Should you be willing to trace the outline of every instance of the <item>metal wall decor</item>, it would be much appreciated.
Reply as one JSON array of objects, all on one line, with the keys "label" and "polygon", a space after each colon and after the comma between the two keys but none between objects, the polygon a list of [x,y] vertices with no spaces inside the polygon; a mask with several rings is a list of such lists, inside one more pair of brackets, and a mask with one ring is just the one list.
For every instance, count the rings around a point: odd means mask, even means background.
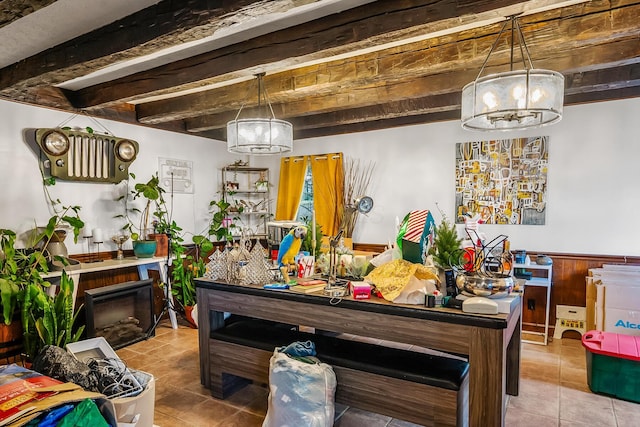
[{"label": "metal wall decor", "polygon": [[58,128],[42,128],[36,130],[36,140],[47,160],[44,161],[44,166],[53,177],[64,180],[102,182],[117,183],[127,178],[129,165],[134,161],[139,151],[139,144],[133,140],[79,130]]}]

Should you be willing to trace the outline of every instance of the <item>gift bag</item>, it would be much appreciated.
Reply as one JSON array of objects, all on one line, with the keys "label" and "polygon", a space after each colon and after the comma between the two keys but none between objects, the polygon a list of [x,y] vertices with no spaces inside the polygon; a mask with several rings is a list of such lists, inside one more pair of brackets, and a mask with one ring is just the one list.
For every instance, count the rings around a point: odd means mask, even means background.
[{"label": "gift bag", "polygon": [[397,244],[402,252],[402,258],[407,261],[414,263],[424,264],[430,247],[432,246],[435,235],[435,222],[429,210],[415,210],[407,214],[401,223],[397,238]]}]

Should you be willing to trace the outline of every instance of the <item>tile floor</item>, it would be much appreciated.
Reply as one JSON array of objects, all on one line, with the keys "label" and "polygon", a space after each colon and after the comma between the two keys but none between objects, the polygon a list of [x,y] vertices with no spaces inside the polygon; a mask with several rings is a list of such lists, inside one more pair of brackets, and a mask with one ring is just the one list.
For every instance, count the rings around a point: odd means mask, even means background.
[{"label": "tile floor", "polygon": [[[256,385],[249,385],[224,401],[211,397],[208,390],[200,386],[197,331],[188,327],[181,321],[178,330],[172,330],[168,322],[163,322],[156,331],[156,336],[117,351],[118,355],[131,367],[153,374],[156,380],[155,425],[162,427],[186,426],[191,427],[244,427],[261,426],[267,407],[267,389]],[[591,393],[586,382],[586,362],[585,353],[579,340],[565,338],[553,341],[547,346],[523,343],[521,367],[520,395],[509,399],[506,420],[506,426],[528,426],[541,427],[552,426],[631,427],[640,425],[640,405]],[[387,417],[337,405],[335,427],[411,427],[416,425]]]}]

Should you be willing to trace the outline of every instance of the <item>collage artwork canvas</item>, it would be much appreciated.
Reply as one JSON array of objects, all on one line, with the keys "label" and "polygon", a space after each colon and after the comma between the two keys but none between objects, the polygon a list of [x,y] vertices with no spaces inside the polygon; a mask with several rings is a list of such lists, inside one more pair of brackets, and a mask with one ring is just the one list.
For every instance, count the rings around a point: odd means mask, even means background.
[{"label": "collage artwork canvas", "polygon": [[456,188],[455,192],[456,208],[456,223],[464,223],[465,219],[479,215],[483,224],[504,224],[545,225],[547,192],[548,150],[548,136],[456,143]]}]

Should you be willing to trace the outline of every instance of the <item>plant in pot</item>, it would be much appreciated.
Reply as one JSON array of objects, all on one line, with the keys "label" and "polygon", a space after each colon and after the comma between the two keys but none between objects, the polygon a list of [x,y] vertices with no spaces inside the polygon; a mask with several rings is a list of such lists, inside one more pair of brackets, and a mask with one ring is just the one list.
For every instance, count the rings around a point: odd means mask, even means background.
[{"label": "plant in pot", "polygon": [[212,217],[209,226],[209,235],[214,236],[218,242],[225,242],[227,243],[233,241],[233,237],[242,231],[241,227],[236,224],[240,222],[240,214],[242,214],[244,210],[244,206],[230,203],[224,197],[210,202],[209,207],[213,209]]},{"label": "plant in pot", "polygon": [[[134,254],[139,258],[149,258],[155,255],[157,244],[156,240],[149,235],[153,232],[152,223],[152,218],[157,213],[163,217],[166,212],[165,206],[166,206],[163,195],[165,190],[161,187],[157,172],[145,183],[136,183],[130,193],[133,200],[142,199],[145,201],[142,210],[136,207],[128,208],[128,193],[120,197],[125,202],[125,210],[124,214],[114,216],[117,218],[124,218],[128,221],[122,228],[130,233],[133,244]],[[139,221],[135,223],[130,216],[134,214],[140,215]],[[135,175],[130,173],[131,178],[135,179]]]},{"label": "plant in pot", "polygon": [[256,180],[255,185],[255,190],[259,192],[267,192],[269,187],[269,182],[266,177],[266,173],[265,171],[261,171],[258,180]]},{"label": "plant in pot", "polygon": [[[29,281],[24,277],[28,266],[38,260],[33,251],[28,252],[15,249],[16,235],[14,231],[6,229],[0,229],[0,304],[2,311],[2,323],[0,323],[0,335],[3,347],[2,354],[8,356],[16,355],[23,351],[23,329],[19,314],[18,305],[25,285]],[[44,264],[42,268],[46,268],[46,262],[42,256],[40,261]]]},{"label": "plant in pot", "polygon": [[203,235],[197,235],[192,238],[194,246],[193,251],[188,253],[186,248],[182,244],[182,239],[178,242],[172,243],[172,251],[176,256],[176,260],[182,260],[173,264],[171,273],[172,281],[172,292],[174,299],[183,309],[187,320],[192,326],[197,327],[195,319],[196,296],[194,279],[203,276],[206,269],[206,265],[203,257],[213,250],[213,243]]},{"label": "plant in pot", "polygon": [[[322,228],[320,224],[316,223],[315,226],[315,239],[316,237],[315,249],[313,245],[313,232],[311,231],[306,234],[301,244],[301,251],[306,251],[319,257],[321,252],[322,240],[323,235],[322,232]],[[308,230],[312,230],[312,220],[306,217],[301,218],[304,222]]]},{"label": "plant in pot", "polygon": [[[62,227],[72,228],[75,242],[85,222],[80,219],[78,206],[66,207],[62,206],[49,220],[46,227],[36,227],[31,235],[29,247],[25,249],[16,249],[16,233],[6,229],[0,230],[0,246],[2,253],[0,260],[0,298],[4,325],[11,325],[18,329],[20,349],[23,343],[28,356],[33,358],[42,347],[38,338],[38,328],[44,331],[52,325],[61,324],[60,311],[50,310],[54,300],[44,292],[51,284],[42,278],[41,274],[48,272],[51,258],[46,249]],[[64,273],[60,288],[71,292],[66,297],[72,305],[73,283]],[[35,310],[30,303],[34,299],[42,307],[41,311]],[[69,334],[65,339],[65,343],[76,338]],[[67,262],[64,258],[56,256],[56,261]],[[60,302],[66,294],[57,297]]]},{"label": "plant in pot", "polygon": [[67,276],[66,271],[63,270],[57,294],[53,297],[46,293],[43,285],[48,282],[39,283],[35,282],[28,283],[22,295],[21,317],[24,337],[24,347],[26,353],[32,361],[45,345],[54,345],[62,348],[67,344],[78,340],[84,330],[84,324],[73,331],[75,323],[81,308],[78,308],[74,315],[73,308],[73,291],[74,285],[72,279]]},{"label": "plant in pot", "polygon": [[440,223],[436,227],[433,245],[429,250],[429,254],[432,256],[434,263],[441,273],[441,279],[443,295],[457,295],[458,289],[455,283],[454,270],[463,264],[464,260],[463,256],[464,252],[461,248],[462,239],[458,237],[455,224],[451,224],[444,215]]}]

